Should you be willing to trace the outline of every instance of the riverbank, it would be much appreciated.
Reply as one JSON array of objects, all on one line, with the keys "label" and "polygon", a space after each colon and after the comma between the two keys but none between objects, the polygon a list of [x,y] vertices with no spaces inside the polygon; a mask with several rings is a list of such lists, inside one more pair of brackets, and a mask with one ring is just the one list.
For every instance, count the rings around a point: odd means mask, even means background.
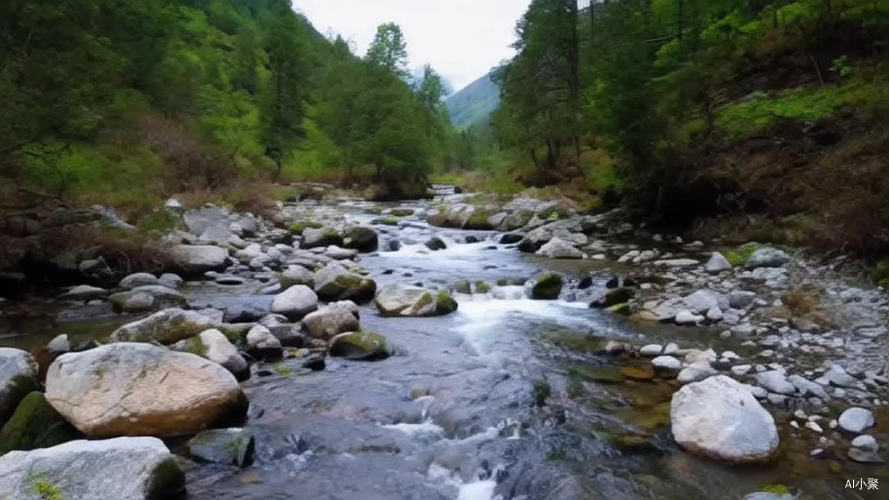
[{"label": "riverbank", "polygon": [[[75,398],[52,381],[61,367],[97,351],[94,341],[125,347],[149,340],[164,346],[150,355],[180,368],[188,364],[172,354],[208,358],[241,383],[222,383],[234,398],[222,408],[250,444],[252,458],[216,463],[187,441],[197,429],[176,428],[179,416],[209,415],[182,405],[158,421],[153,407],[163,390],[125,385],[145,395],[139,406],[126,408],[140,435],[161,435],[183,475],[190,497],[274,498],[297,484],[306,496],[381,498],[565,498],[711,498],[716,494],[741,497],[759,490],[819,499],[842,493],[845,477],[882,477],[874,464],[887,444],[886,313],[889,307],[886,295],[847,276],[840,261],[814,262],[804,251],[756,245],[726,248],[717,242],[689,242],[636,227],[619,211],[590,216],[568,201],[448,194],[430,202],[376,203],[354,198],[279,202],[263,216],[210,207],[190,211],[167,203],[182,225],[164,237],[172,257],[167,273],[130,276],[108,287],[68,289],[0,304],[4,346],[23,347],[37,354],[36,380],[46,373],[45,398],[78,432],[95,437],[121,434],[109,422],[102,432],[56,402]],[[741,411],[724,395],[736,392],[756,412]],[[133,362],[121,364],[120,381],[135,369]],[[87,367],[66,377],[91,379]],[[858,434],[875,436],[876,450]],[[92,381],[74,392],[98,390]],[[725,384],[710,392],[708,379]],[[761,465],[725,465],[753,460]]]}]

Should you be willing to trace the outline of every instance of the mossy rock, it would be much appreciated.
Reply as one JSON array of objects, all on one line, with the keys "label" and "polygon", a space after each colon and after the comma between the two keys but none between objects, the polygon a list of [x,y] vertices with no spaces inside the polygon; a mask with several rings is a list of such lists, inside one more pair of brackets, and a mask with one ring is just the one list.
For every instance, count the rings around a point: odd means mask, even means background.
[{"label": "mossy rock", "polygon": [[723,255],[733,267],[739,267],[743,266],[751,255],[758,249],[762,247],[761,243],[754,242],[750,242],[735,248],[725,249],[722,251]]},{"label": "mossy rock", "polygon": [[37,380],[32,376],[20,374],[13,377],[8,381],[4,394],[0,394],[3,398],[0,402],[0,422],[5,422],[14,412],[20,402],[31,392],[39,390]]},{"label": "mossy rock", "polygon": [[475,230],[490,230],[494,228],[489,221],[492,215],[490,211],[485,209],[475,209],[464,225],[464,229]]},{"label": "mossy rock", "polygon": [[539,275],[532,289],[532,299],[549,300],[554,300],[558,298],[562,288],[564,280],[560,274],[551,272],[547,272]]},{"label": "mossy rock", "polygon": [[516,211],[507,216],[504,222],[505,230],[512,231],[524,227],[533,219],[534,215],[531,211]]},{"label": "mossy rock", "polygon": [[385,338],[377,333],[367,332],[350,332],[335,336],[331,341],[329,352],[331,356],[338,357],[342,357],[354,360],[374,360],[383,359],[389,356],[389,352],[387,346]]},{"label": "mossy rock", "polygon": [[622,315],[627,316],[631,315],[632,311],[628,303],[619,303],[606,308],[606,311],[613,314],[618,314]]},{"label": "mossy rock", "polygon": [[456,311],[458,308],[458,303],[452,298],[448,292],[444,291],[439,291],[437,296],[436,307],[436,314],[443,315]]},{"label": "mossy rock", "polygon": [[471,284],[467,281],[458,281],[454,286],[454,290],[456,293],[467,294],[471,294]]},{"label": "mossy rock", "polygon": [[405,208],[396,208],[389,211],[390,215],[397,217],[403,217],[410,216],[414,214],[414,210]]},{"label": "mossy rock", "polygon": [[491,287],[487,282],[481,281],[477,281],[475,284],[475,290],[477,293],[484,294],[488,293],[491,291]]},{"label": "mossy rock", "polygon": [[151,499],[181,498],[186,488],[186,482],[185,475],[174,458],[171,457],[163,461],[155,468],[149,481],[148,491],[151,492]]},{"label": "mossy rock", "polygon": [[392,215],[381,218],[375,219],[371,222],[372,224],[392,226],[397,226],[400,220],[400,218]]},{"label": "mossy rock", "polygon": [[46,448],[84,437],[81,433],[64,419],[46,400],[43,393],[34,391],[28,394],[19,404],[11,418],[0,430],[0,455],[13,450],[21,450],[26,451],[39,448]]},{"label": "mossy rock", "polygon": [[608,292],[603,299],[602,303],[603,307],[609,307],[629,302],[635,296],[635,292],[633,289],[624,287],[615,289]]},{"label": "mossy rock", "polygon": [[289,229],[292,234],[298,235],[302,235],[305,229],[318,229],[324,226],[320,223],[312,221],[299,221],[292,224]]}]

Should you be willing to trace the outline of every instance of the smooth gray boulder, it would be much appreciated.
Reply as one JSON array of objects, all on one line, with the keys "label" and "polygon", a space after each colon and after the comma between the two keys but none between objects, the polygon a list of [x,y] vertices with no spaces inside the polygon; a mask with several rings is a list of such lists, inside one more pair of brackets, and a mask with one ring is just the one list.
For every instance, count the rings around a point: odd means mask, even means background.
[{"label": "smooth gray boulder", "polygon": [[159,285],[157,277],[149,273],[141,272],[132,274],[125,277],[120,281],[118,287],[126,289],[131,289],[139,286],[152,285]]},{"label": "smooth gray boulder", "polygon": [[37,376],[38,371],[36,362],[28,352],[13,348],[0,348],[0,427],[12,415],[20,401],[29,393],[38,389]]},{"label": "smooth gray boulder", "polygon": [[726,258],[725,256],[718,252],[713,252],[709,260],[705,265],[705,271],[712,273],[716,273],[732,269],[732,266]]},{"label": "smooth gray boulder", "polygon": [[314,288],[314,274],[305,267],[297,265],[291,265],[279,275],[279,282],[282,288],[286,289],[295,285],[305,285],[311,288]]},{"label": "smooth gray boulder", "polygon": [[766,461],[773,456],[779,444],[779,438],[773,417],[759,403],[745,386],[726,376],[718,375],[684,386],[673,395],[670,412],[672,433],[677,443],[687,451],[717,459],[735,463]]},{"label": "smooth gray boulder", "polygon": [[764,246],[757,249],[749,256],[744,265],[745,269],[769,268],[785,266],[790,260],[790,256],[784,251],[768,246]]},{"label": "smooth gray boulder", "polygon": [[160,311],[140,320],[123,325],[112,333],[111,338],[113,342],[156,342],[167,345],[197,335],[206,330],[217,327],[219,323],[209,316],[192,311],[175,308]]},{"label": "smooth gray boulder", "polygon": [[235,347],[223,333],[216,329],[210,329],[200,333],[194,340],[189,339],[187,342],[192,342],[193,348],[199,352],[193,352],[221,365],[234,375],[239,380],[244,380],[248,378],[250,373],[248,364]]},{"label": "smooth gray boulder", "polygon": [[246,399],[235,377],[221,365],[190,353],[178,352],[146,343],[114,343],[77,353],[63,354],[50,365],[46,378],[46,400],[80,431],[91,437],[109,437],[127,435],[151,435],[160,436],[185,434],[202,430],[223,420],[241,418],[246,410]]},{"label": "smooth gray boulder", "polygon": [[343,244],[343,238],[335,229],[328,227],[320,228],[308,228],[304,230],[302,234],[303,238],[301,247],[305,248],[326,247],[331,245],[335,245],[339,246]]},{"label": "smooth gray boulder", "polygon": [[535,253],[536,255],[548,258],[559,259],[579,259],[583,257],[583,253],[579,250],[571,243],[556,237],[554,237],[538,249]]},{"label": "smooth gray boulder", "polygon": [[865,408],[856,407],[852,407],[845,410],[840,416],[838,420],[839,427],[845,431],[852,433],[861,433],[866,429],[875,425],[875,419],[873,413]]},{"label": "smooth gray boulder", "polygon": [[271,306],[271,312],[283,315],[292,320],[298,320],[318,309],[318,296],[310,287],[303,285],[293,285],[281,293],[275,296]]},{"label": "smooth gray boulder", "polygon": [[757,373],[755,377],[757,384],[771,392],[779,394],[790,395],[796,393],[796,388],[787,378],[784,373],[777,370],[768,371]]},{"label": "smooth gray boulder", "polygon": [[228,252],[223,248],[212,245],[175,245],[169,251],[169,255],[174,265],[178,271],[191,274],[201,273],[212,270],[221,270],[226,266],[229,260]]},{"label": "smooth gray boulder", "polygon": [[52,447],[26,451],[13,451],[0,457],[0,499],[21,500],[68,500],[148,499],[177,498],[185,489],[185,478],[176,461],[162,441],[153,437],[123,437],[107,440],[76,440]]},{"label": "smooth gray boulder", "polygon": [[311,337],[326,340],[330,339],[337,334],[359,330],[360,327],[358,318],[351,308],[340,303],[334,303],[320,309],[305,316],[302,321],[303,326]]},{"label": "smooth gray boulder", "polygon": [[141,285],[125,291],[112,294],[109,298],[117,311],[126,312],[133,312],[154,309],[173,307],[183,307],[187,305],[187,300],[185,296],[173,289],[160,285]]},{"label": "smooth gray boulder", "polygon": [[343,245],[345,248],[354,249],[364,253],[376,251],[379,243],[377,233],[372,228],[364,226],[353,226],[348,228],[344,232]]},{"label": "smooth gray boulder", "polygon": [[282,352],[282,345],[279,339],[272,334],[269,329],[261,325],[256,325],[249,330],[246,337],[247,346],[249,351],[263,357],[272,358],[276,358],[280,356]]}]

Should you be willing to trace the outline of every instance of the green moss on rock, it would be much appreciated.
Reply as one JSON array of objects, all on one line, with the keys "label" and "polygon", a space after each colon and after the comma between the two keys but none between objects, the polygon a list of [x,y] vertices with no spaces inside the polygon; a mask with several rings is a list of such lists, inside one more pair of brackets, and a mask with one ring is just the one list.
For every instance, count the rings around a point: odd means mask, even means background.
[{"label": "green moss on rock", "polygon": [[299,221],[293,223],[289,228],[291,233],[297,235],[302,235],[304,230],[309,228],[313,229],[317,229],[323,227],[323,225],[319,223],[312,221]]},{"label": "green moss on rock", "polygon": [[81,438],[81,433],[64,419],[46,400],[43,394],[35,391],[28,394],[19,404],[11,418],[0,430],[0,455],[13,450],[28,450],[50,447]]},{"label": "green moss on rock", "polygon": [[475,284],[475,289],[477,293],[483,294],[488,293],[491,291],[491,287],[487,282],[481,281],[477,281]]},{"label": "green moss on rock", "polygon": [[471,293],[471,286],[469,282],[464,280],[457,282],[454,286],[454,290],[456,293],[469,294]]},{"label": "green moss on rock", "polygon": [[377,333],[367,332],[351,332],[339,335],[332,339],[329,351],[331,356],[339,357],[343,357],[354,360],[374,360],[387,358],[389,354],[385,338]]},{"label": "green moss on rock", "polygon": [[457,310],[458,308],[458,303],[452,298],[448,292],[439,290],[436,303],[436,313],[440,315],[448,314]]},{"label": "green moss on rock", "polygon": [[174,458],[169,458],[160,463],[153,472],[149,481],[148,494],[148,500],[159,500],[179,497],[184,493],[186,483],[184,474]]},{"label": "green moss on rock", "polygon": [[494,228],[489,221],[492,215],[490,211],[486,209],[480,209],[476,208],[467,220],[464,226],[465,229],[476,230],[490,230]]},{"label": "green moss on rock", "polygon": [[551,272],[547,272],[539,275],[532,289],[532,299],[553,300],[558,298],[563,284],[563,279],[561,275]]}]

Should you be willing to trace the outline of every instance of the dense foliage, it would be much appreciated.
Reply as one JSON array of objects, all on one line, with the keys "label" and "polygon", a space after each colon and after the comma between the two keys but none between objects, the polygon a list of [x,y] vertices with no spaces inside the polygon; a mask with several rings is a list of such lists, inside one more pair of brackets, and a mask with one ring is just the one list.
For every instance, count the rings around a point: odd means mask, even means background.
[{"label": "dense foliage", "polygon": [[364,60],[353,54],[343,39],[327,40],[284,0],[139,0],[124,2],[105,0],[41,2],[11,0],[0,5],[0,147],[0,174],[21,186],[61,196],[89,196],[111,202],[138,204],[175,192],[216,188],[240,178],[270,178],[375,182],[387,184],[392,192],[422,189],[427,173],[445,157],[440,136],[452,133],[440,104],[444,90],[440,78],[430,67],[416,80],[407,72],[403,37],[397,25],[383,25]]},{"label": "dense foliage", "polygon": [[575,0],[534,0],[516,28],[518,56],[498,69],[495,76],[502,89],[502,105],[493,118],[498,143],[510,152],[513,177],[538,185],[567,181],[585,175],[588,187],[613,200],[618,192],[633,205],[668,222],[683,223],[694,217],[719,213],[761,213],[782,217],[804,212],[814,224],[857,225],[854,233],[827,235],[830,243],[889,250],[889,206],[865,185],[889,187],[889,167],[885,162],[889,92],[889,1],[878,0],[601,0],[578,12]]}]

